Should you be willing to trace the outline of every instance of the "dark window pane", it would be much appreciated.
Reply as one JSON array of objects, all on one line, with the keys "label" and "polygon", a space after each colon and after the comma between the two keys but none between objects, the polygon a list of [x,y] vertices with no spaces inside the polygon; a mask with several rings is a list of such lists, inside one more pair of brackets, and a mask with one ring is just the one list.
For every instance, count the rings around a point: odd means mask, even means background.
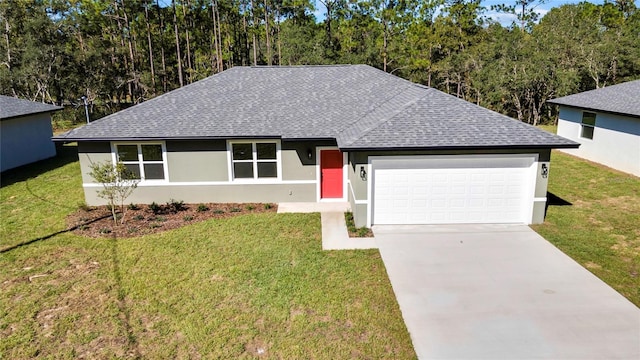
[{"label": "dark window pane", "polygon": [[234,144],[232,145],[233,155],[233,160],[249,160],[253,159],[252,150],[252,144],[248,143],[246,144]]},{"label": "dark window pane", "polygon": [[137,145],[117,145],[118,160],[121,161],[138,161]]},{"label": "dark window pane", "polygon": [[594,129],[593,127],[584,125],[583,124],[582,129],[581,137],[589,139],[593,139]]},{"label": "dark window pane", "polygon": [[160,179],[164,179],[164,174],[163,165],[161,164],[144,164],[145,178],[145,179],[150,180]]},{"label": "dark window pane", "polygon": [[125,164],[125,168],[127,169],[127,173],[125,176],[126,178],[135,179],[139,179],[141,178],[140,173],[140,169],[138,164]]},{"label": "dark window pane", "polygon": [[257,155],[257,159],[276,159],[276,144],[274,143],[257,143],[256,145]]},{"label": "dark window pane", "polygon": [[234,178],[253,178],[253,163],[249,162],[245,162],[241,163],[234,163]]},{"label": "dark window pane", "polygon": [[261,162],[257,164],[258,172],[258,177],[261,178],[268,178],[277,177],[277,163],[273,162]]},{"label": "dark window pane", "polygon": [[162,149],[161,145],[142,145],[142,150],[143,160],[148,161],[162,161]]},{"label": "dark window pane", "polygon": [[593,126],[595,126],[596,120],[596,114],[594,113],[584,112],[583,115],[582,119],[582,123],[585,124]]}]

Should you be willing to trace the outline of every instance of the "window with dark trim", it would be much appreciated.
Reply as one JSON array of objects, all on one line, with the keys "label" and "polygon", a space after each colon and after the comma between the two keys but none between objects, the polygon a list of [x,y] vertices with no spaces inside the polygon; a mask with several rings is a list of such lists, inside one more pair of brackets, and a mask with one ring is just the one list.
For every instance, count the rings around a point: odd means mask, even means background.
[{"label": "window with dark trim", "polygon": [[581,127],[581,137],[588,139],[593,139],[594,131],[596,120],[596,114],[589,112],[583,112],[582,116]]},{"label": "window with dark trim", "polygon": [[278,178],[278,161],[277,152],[278,150],[276,142],[235,142],[230,144],[231,150],[231,155],[233,179],[253,179]]},{"label": "window with dark trim", "polygon": [[158,143],[152,144],[115,144],[116,156],[116,160],[123,163],[135,179],[148,180],[165,180],[165,163],[163,157],[163,149],[162,144]]}]

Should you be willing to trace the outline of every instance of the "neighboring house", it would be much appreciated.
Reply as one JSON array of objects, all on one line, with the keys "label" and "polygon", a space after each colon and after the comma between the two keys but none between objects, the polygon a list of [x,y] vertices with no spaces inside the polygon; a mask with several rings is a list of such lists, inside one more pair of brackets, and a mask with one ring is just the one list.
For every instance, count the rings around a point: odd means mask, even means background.
[{"label": "neighboring house", "polygon": [[640,177],[640,80],[628,82],[550,100],[549,103],[559,105],[559,114],[557,134],[582,144],[579,149],[564,149],[569,153]]},{"label": "neighboring house", "polygon": [[0,95],[0,172],[13,168],[51,157],[56,155],[55,146],[51,139],[52,135],[51,113],[63,109],[61,107]]},{"label": "neighboring house", "polygon": [[410,82],[365,65],[262,67],[236,67],[114,114],[56,137],[55,141],[77,141],[87,204],[98,204],[103,201],[95,195],[101,186],[88,175],[91,162],[121,161],[142,179],[130,201],[143,203],[166,201],[172,198],[190,203],[213,202],[301,202],[350,201],[357,226],[377,224],[508,223],[540,223],[544,219],[550,152],[552,148],[577,148],[578,144],[431,88]]}]

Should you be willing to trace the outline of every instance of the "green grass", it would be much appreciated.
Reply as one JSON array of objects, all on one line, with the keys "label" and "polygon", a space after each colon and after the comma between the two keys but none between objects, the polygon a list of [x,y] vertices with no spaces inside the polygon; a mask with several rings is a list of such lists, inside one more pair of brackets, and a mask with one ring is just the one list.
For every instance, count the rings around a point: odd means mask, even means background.
[{"label": "green grass", "polygon": [[319,214],[251,214],[220,220],[210,220],[160,234],[129,239],[92,239],[65,232],[64,217],[75,210],[82,201],[82,191],[78,164],[71,157],[37,164],[3,176],[0,213],[1,230],[0,275],[0,358],[151,358],[314,358],[318,359],[373,358],[406,359],[416,357],[379,254],[376,250],[327,252],[321,250]]},{"label": "green grass", "polygon": [[571,205],[549,205],[545,223],[532,227],[540,234],[635,304],[640,306],[640,224],[639,220],[640,208],[640,178],[626,174],[555,151],[552,156],[548,191]]}]

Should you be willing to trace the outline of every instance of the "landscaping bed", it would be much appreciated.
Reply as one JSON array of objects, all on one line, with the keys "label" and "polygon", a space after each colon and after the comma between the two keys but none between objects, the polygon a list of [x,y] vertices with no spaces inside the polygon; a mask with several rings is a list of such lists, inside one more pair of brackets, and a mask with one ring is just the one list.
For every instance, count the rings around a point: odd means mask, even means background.
[{"label": "landscaping bed", "polygon": [[352,212],[345,212],[345,221],[347,228],[348,233],[350,238],[370,238],[375,237],[371,229],[366,227],[362,227],[358,228],[355,224]]},{"label": "landscaping bed", "polygon": [[68,227],[73,229],[73,232],[79,235],[97,238],[115,236],[119,238],[134,237],[149,234],[153,234],[214,218],[221,219],[252,213],[277,212],[277,205],[266,203],[222,203],[188,204],[176,200],[160,205],[155,203],[148,205],[128,205],[125,213],[124,223],[120,223],[122,216],[121,211],[117,212],[118,224],[115,224],[111,211],[107,206],[100,206],[94,207],[82,206],[76,211],[67,216]]}]

